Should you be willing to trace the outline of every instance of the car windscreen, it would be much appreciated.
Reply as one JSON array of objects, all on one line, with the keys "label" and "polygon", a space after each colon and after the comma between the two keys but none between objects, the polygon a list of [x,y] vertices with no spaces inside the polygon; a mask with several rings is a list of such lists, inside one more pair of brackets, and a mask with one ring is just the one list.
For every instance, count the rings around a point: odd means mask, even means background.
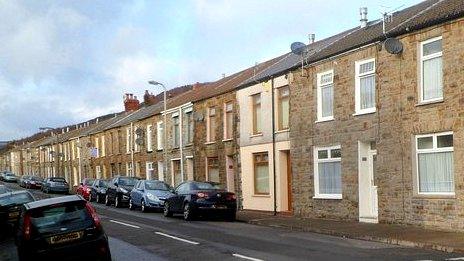
[{"label": "car windscreen", "polygon": [[159,181],[146,181],[145,184],[145,189],[150,190],[162,190],[166,191],[170,190],[170,188],[166,183]]},{"label": "car windscreen", "polygon": [[119,178],[118,185],[127,186],[134,186],[136,182],[136,179],[131,178],[127,178],[123,177],[125,178]]},{"label": "car windscreen", "polygon": [[106,188],[108,185],[108,181],[102,180],[101,179],[98,183],[98,186],[104,188]]},{"label": "car windscreen", "polygon": [[91,186],[93,184],[94,180],[92,179],[86,179],[84,183],[84,185],[89,186]]},{"label": "car windscreen", "polygon": [[57,233],[61,233],[64,231],[73,231],[85,229],[91,227],[94,225],[92,217],[88,212],[83,202],[71,202],[73,203],[60,204],[56,204],[31,211],[31,220],[32,224],[38,233],[43,235]]},{"label": "car windscreen", "polygon": [[29,193],[20,193],[18,194],[11,194],[3,196],[0,197],[0,206],[15,205],[21,205],[35,200],[34,199]]},{"label": "car windscreen", "polygon": [[66,183],[66,180],[62,178],[50,178],[51,183],[52,182],[65,183]]},{"label": "car windscreen", "polygon": [[206,183],[196,182],[198,183],[193,183],[193,188],[196,190],[213,190],[222,189],[221,185],[216,183]]},{"label": "car windscreen", "polygon": [[5,176],[16,176],[12,173],[6,173]]}]

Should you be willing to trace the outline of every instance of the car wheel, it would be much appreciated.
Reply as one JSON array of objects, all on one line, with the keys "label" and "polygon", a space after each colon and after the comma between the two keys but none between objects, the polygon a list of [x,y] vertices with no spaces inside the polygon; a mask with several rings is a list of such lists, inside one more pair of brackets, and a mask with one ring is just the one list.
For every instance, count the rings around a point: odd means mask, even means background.
[{"label": "car wheel", "polygon": [[115,204],[113,205],[117,208],[120,208],[121,207],[120,202],[119,196],[117,195],[116,194],[115,200]]},{"label": "car wheel", "polygon": [[148,209],[143,199],[142,198],[141,205],[141,211],[144,212],[148,212]]},{"label": "car wheel", "polygon": [[172,217],[173,213],[170,211],[169,207],[169,203],[167,202],[166,201],[164,207],[163,211],[163,215],[166,217]]},{"label": "car wheel", "polygon": [[105,197],[105,204],[106,206],[110,206],[109,196],[107,194]]},{"label": "car wheel", "polygon": [[101,203],[100,194],[97,193],[96,197],[96,201],[97,203]]},{"label": "car wheel", "polygon": [[185,203],[184,206],[183,210],[183,214],[184,220],[188,221],[193,220],[193,211],[189,203]]},{"label": "car wheel", "polygon": [[236,220],[236,212],[234,211],[229,213],[228,213],[226,217],[226,220],[230,222],[232,222]]},{"label": "car wheel", "polygon": [[129,208],[130,210],[134,210],[135,209],[133,203],[132,199],[130,199],[129,202]]}]

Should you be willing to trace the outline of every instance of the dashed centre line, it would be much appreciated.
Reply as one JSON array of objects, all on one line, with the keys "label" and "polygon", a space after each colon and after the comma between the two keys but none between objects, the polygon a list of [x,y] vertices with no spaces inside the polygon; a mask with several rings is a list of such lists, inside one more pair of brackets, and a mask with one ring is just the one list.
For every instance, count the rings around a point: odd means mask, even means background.
[{"label": "dashed centre line", "polygon": [[118,221],[110,219],[109,221],[113,223],[114,223],[130,227],[139,229],[141,227],[134,225]]},{"label": "dashed centre line", "polygon": [[177,237],[167,234],[160,232],[155,232],[155,234],[166,237],[176,240],[187,243],[195,245],[201,244],[198,242],[192,241],[185,239]]},{"label": "dashed centre line", "polygon": [[261,259],[260,259],[247,256],[239,254],[234,253],[236,254],[231,254],[235,257],[248,260],[257,261],[265,261]]}]

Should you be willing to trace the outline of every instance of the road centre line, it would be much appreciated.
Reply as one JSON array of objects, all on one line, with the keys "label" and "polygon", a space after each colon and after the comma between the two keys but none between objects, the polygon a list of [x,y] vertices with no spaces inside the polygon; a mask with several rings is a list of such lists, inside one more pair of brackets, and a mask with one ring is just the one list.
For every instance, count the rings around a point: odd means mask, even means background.
[{"label": "road centre line", "polygon": [[167,237],[173,239],[183,242],[195,245],[201,244],[200,243],[193,241],[188,240],[181,238],[177,237],[167,234],[160,232],[155,232],[155,234]]},{"label": "road centre line", "polygon": [[231,254],[235,257],[248,260],[257,261],[264,261],[264,260],[251,257],[246,256],[239,254],[233,253],[235,254]]},{"label": "road centre line", "polygon": [[115,223],[126,226],[134,228],[138,228],[138,229],[141,227],[134,225],[133,225],[126,223],[114,220],[109,219],[111,220],[108,221]]}]

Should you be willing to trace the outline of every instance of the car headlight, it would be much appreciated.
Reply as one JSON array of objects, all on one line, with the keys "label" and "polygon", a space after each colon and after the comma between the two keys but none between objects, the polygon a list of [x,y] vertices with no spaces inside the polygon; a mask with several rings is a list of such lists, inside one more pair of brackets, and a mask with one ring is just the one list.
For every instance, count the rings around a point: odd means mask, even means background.
[{"label": "car headlight", "polygon": [[120,188],[120,190],[122,193],[126,193],[129,192],[125,189],[124,188]]},{"label": "car headlight", "polygon": [[155,201],[159,201],[159,198],[153,194],[151,193],[147,193],[147,198],[150,200]]}]

